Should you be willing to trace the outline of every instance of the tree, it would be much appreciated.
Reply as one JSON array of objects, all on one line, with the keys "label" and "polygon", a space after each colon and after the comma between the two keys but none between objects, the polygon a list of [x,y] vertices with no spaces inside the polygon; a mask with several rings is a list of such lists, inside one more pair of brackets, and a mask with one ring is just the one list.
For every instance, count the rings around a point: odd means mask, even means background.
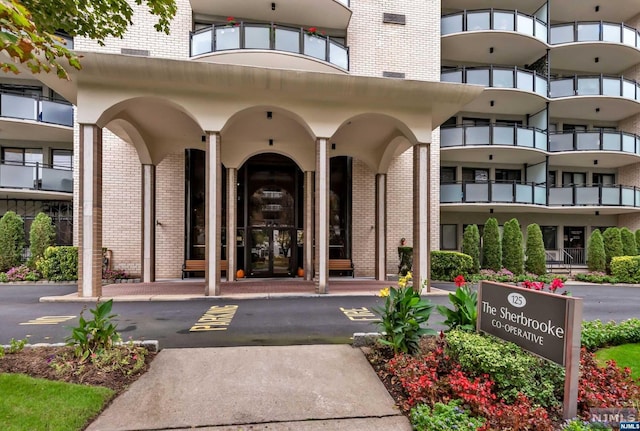
[{"label": "tree", "polygon": [[606,265],[606,269],[609,270],[610,266],[611,258],[614,257],[623,255],[623,250],[621,237],[620,230],[616,227],[609,227],[604,231],[603,236],[604,245],[605,251]]},{"label": "tree", "polygon": [[0,271],[4,272],[13,267],[20,266],[25,243],[24,223],[22,218],[12,211],[7,211],[0,220]]},{"label": "tree", "polygon": [[637,246],[635,236],[631,230],[626,227],[622,227],[620,230],[621,238],[623,249],[623,256],[633,256],[637,255]]},{"label": "tree", "polygon": [[541,229],[538,224],[533,223],[527,226],[526,251],[526,256],[525,267],[526,271],[534,274],[541,275],[546,274],[546,261],[543,237]]},{"label": "tree", "polygon": [[[6,72],[20,73],[15,63],[22,63],[33,73],[56,71],[58,77],[68,79],[68,75],[64,65],[59,62],[65,58],[69,65],[77,69],[81,68],[78,56],[64,46],[62,39],[54,34],[61,31],[72,36],[88,37],[103,45],[106,37],[115,37],[122,38],[132,23],[133,9],[127,0],[94,0],[90,1],[64,0],[0,0],[0,52],[5,51],[14,62],[0,61],[0,69]],[[146,4],[150,13],[158,17],[158,21],[154,26],[156,30],[169,34],[170,23],[177,10],[175,0],[134,0],[137,5]]]},{"label": "tree", "polygon": [[471,224],[466,227],[464,231],[463,236],[462,252],[472,257],[473,261],[473,272],[478,274],[480,267],[480,237],[478,228],[476,224]]},{"label": "tree", "polygon": [[501,246],[499,228],[497,220],[492,217],[487,220],[484,226],[483,236],[482,257],[482,267],[486,269],[490,269],[494,271],[500,271],[502,267],[502,250]]},{"label": "tree", "polygon": [[640,256],[640,229],[639,229],[635,231],[636,246],[637,245],[638,247],[638,253]]},{"label": "tree", "polygon": [[515,275],[520,275],[524,273],[523,235],[519,223],[517,219],[513,218],[504,224],[504,228],[502,242],[502,262],[504,267]]},{"label": "tree", "polygon": [[606,257],[605,248],[602,235],[598,229],[595,229],[590,236],[587,247],[587,264],[589,271],[605,272],[606,268]]},{"label": "tree", "polygon": [[30,231],[30,255],[29,266],[35,269],[35,264],[39,259],[43,258],[46,248],[53,245],[56,233],[51,218],[47,215],[43,213],[39,213],[31,224]]}]

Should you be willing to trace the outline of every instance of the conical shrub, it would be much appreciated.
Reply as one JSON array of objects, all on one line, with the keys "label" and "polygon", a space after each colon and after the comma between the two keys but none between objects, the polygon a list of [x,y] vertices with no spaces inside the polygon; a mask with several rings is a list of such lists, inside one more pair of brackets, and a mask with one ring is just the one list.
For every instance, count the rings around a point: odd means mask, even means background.
[{"label": "conical shrub", "polygon": [[614,257],[623,255],[623,249],[621,236],[619,228],[615,227],[609,227],[604,231],[603,236],[604,245],[605,249],[606,265],[607,272],[610,267],[611,258]]},{"label": "conical shrub", "polygon": [[0,220],[0,271],[4,272],[13,267],[21,265],[22,255],[25,245],[24,223],[22,218],[12,211],[7,211]]},{"label": "conical shrub", "polygon": [[631,230],[626,227],[622,227],[620,230],[622,244],[623,250],[623,256],[633,256],[637,255],[637,246],[635,236]]},{"label": "conical shrub", "polygon": [[502,267],[502,245],[501,245],[499,229],[497,219],[493,218],[489,218],[484,225],[482,252],[482,268],[489,269],[496,271],[500,271]]},{"label": "conical shrub", "polygon": [[588,241],[587,252],[587,264],[589,271],[605,272],[606,268],[606,257],[603,237],[599,230],[595,229],[592,233]]},{"label": "conical shrub", "polygon": [[523,238],[522,232],[518,220],[514,218],[504,223],[504,228],[502,242],[502,261],[503,267],[510,271],[515,275],[520,275],[524,273],[524,261]]},{"label": "conical shrub", "polygon": [[473,261],[473,272],[478,274],[480,267],[480,241],[479,230],[476,224],[473,224],[466,226],[463,235],[463,239],[462,252],[472,257]]},{"label": "conical shrub", "polygon": [[538,224],[533,223],[527,226],[526,251],[526,255],[525,268],[527,272],[539,275],[542,275],[546,273],[546,260],[543,237],[541,229]]}]

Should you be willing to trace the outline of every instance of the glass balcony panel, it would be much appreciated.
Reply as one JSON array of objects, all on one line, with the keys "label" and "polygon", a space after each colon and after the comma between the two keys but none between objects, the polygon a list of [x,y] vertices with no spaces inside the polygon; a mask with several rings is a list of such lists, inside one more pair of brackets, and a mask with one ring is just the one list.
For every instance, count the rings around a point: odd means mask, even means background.
[{"label": "glass balcony panel", "polygon": [[513,184],[499,184],[497,183],[492,185],[492,202],[506,202],[511,203],[514,201],[513,190]]},{"label": "glass balcony panel", "polygon": [[565,134],[551,134],[549,137],[549,151],[555,152],[566,151],[572,151],[574,147],[573,143],[574,135],[571,133],[567,133]]},{"label": "glass balcony panel", "polygon": [[544,23],[540,21],[536,20],[535,25],[535,37],[540,40],[541,40],[546,43],[547,43],[547,25]]},{"label": "glass balcony panel", "polygon": [[621,96],[621,83],[620,79],[607,78],[603,78],[603,90],[602,94],[604,95],[617,97]]},{"label": "glass balcony panel", "polygon": [[536,131],[535,134],[535,148],[540,149],[546,151],[548,150],[547,141],[547,136],[545,133],[540,131]]},{"label": "glass balcony panel", "polygon": [[0,166],[0,187],[34,189],[34,180],[36,177],[36,166],[17,166],[4,164]]},{"label": "glass balcony panel", "polygon": [[466,195],[465,196],[465,202],[489,202],[488,193],[489,187],[489,183],[483,183],[479,184],[471,183],[467,183],[465,186]]},{"label": "glass balcony panel", "polygon": [[37,100],[30,97],[7,94],[1,94],[1,102],[0,116],[7,117],[31,120],[37,120]]},{"label": "glass balcony panel", "polygon": [[442,72],[441,75],[441,81],[444,82],[462,83],[463,81],[463,72],[460,70],[456,70],[454,71],[450,71]]},{"label": "glass balcony panel", "polygon": [[299,32],[280,28],[276,28],[275,33],[275,49],[277,50],[296,53],[300,53],[300,41]]},{"label": "glass balcony panel", "polygon": [[456,128],[440,128],[441,136],[441,141],[440,146],[443,147],[463,146],[463,128],[456,127]]},{"label": "glass balcony panel", "polygon": [[532,148],[536,146],[534,140],[535,138],[534,131],[531,129],[520,128],[516,128],[517,144],[518,147],[525,147]]},{"label": "glass balcony panel", "polygon": [[489,77],[489,69],[480,69],[476,70],[470,69],[466,71],[467,81],[465,82],[469,84],[473,84],[482,85],[488,87],[490,82]]},{"label": "glass balcony panel", "polygon": [[531,17],[519,14],[517,16],[517,32],[525,34],[532,36],[534,36],[534,19]]},{"label": "glass balcony panel", "polygon": [[549,205],[572,205],[573,201],[573,188],[549,188]]},{"label": "glass balcony panel", "polygon": [[245,48],[250,49],[270,49],[270,36],[271,32],[269,27],[245,26]]},{"label": "glass balcony panel", "polygon": [[599,189],[596,187],[576,187],[576,205],[599,205]]},{"label": "glass balcony panel", "polygon": [[504,88],[515,88],[514,77],[514,70],[493,69],[493,87]]},{"label": "glass balcony panel", "polygon": [[462,188],[462,184],[441,184],[440,189],[440,203],[455,203],[462,202],[462,194],[463,196]]},{"label": "glass balcony panel", "polygon": [[606,24],[606,22],[603,26],[603,41],[618,43],[620,43],[622,38],[621,35],[621,25]]},{"label": "glass balcony panel", "polygon": [[541,77],[536,75],[535,78],[535,92],[540,95],[546,97],[547,95],[547,81],[543,78]]},{"label": "glass balcony panel", "polygon": [[215,42],[216,51],[231,50],[240,48],[240,27],[216,27],[215,31],[215,35],[216,39]]},{"label": "glass balcony panel", "polygon": [[321,60],[326,60],[326,49],[327,39],[305,34],[304,37],[304,54]]},{"label": "glass balcony panel", "polygon": [[529,204],[533,203],[533,188],[531,185],[521,184],[516,184],[516,195],[515,202],[520,203],[525,203]]},{"label": "glass balcony panel", "polygon": [[441,19],[441,35],[445,35],[453,33],[462,32],[463,30],[463,14],[458,14],[456,15],[446,16]]},{"label": "glass balcony panel", "polygon": [[535,186],[534,189],[534,203],[537,204],[542,205],[546,205],[546,194],[547,194],[545,186]]},{"label": "glass balcony panel", "polygon": [[64,192],[73,193],[73,182],[72,171],[48,168],[41,168],[41,189],[43,190]]},{"label": "glass balcony panel", "polygon": [[578,37],[577,41],[596,41],[600,40],[600,23],[579,23],[577,26],[577,33]]},{"label": "glass balcony panel", "polygon": [[490,12],[467,12],[467,31],[488,30],[490,29]]},{"label": "glass balcony panel", "polygon": [[620,205],[621,200],[620,193],[620,189],[617,187],[602,187],[602,205]]},{"label": "glass balcony panel", "polygon": [[574,95],[574,79],[560,79],[558,80],[551,81],[550,86],[550,97],[566,97]]},{"label": "glass balcony panel", "polygon": [[505,127],[495,126],[493,129],[493,145],[502,145],[511,146],[515,145],[514,134],[514,127]]},{"label": "glass balcony panel", "polygon": [[622,151],[628,152],[631,153],[636,153],[636,146],[637,140],[635,136],[631,135],[623,134],[622,137]]},{"label": "glass balcony panel", "polygon": [[636,31],[630,28],[626,27],[624,27],[622,33],[623,38],[622,39],[622,43],[626,45],[632,46],[636,46]]},{"label": "glass balcony panel", "polygon": [[597,95],[601,94],[600,91],[600,78],[593,78],[579,77],[577,85],[577,95]]},{"label": "glass balcony panel", "polygon": [[622,96],[626,98],[632,99],[636,99],[636,85],[635,83],[631,81],[623,80],[622,83]]},{"label": "glass balcony panel", "polygon": [[533,74],[529,72],[517,71],[517,88],[519,89],[534,92],[534,85]]},{"label": "glass balcony panel", "polygon": [[482,145],[490,145],[490,127],[486,126],[487,127],[482,126],[478,127],[470,127],[465,129],[465,141],[467,146]]},{"label": "glass balcony panel", "polygon": [[638,207],[640,204],[640,190],[635,190],[635,194],[634,192],[635,197],[634,206]]},{"label": "glass balcony panel", "polygon": [[57,102],[47,101],[42,101],[41,106],[42,110],[41,115],[41,121],[43,122],[56,124],[69,126],[73,126],[73,107],[70,105]]},{"label": "glass balcony panel", "polygon": [[576,140],[577,150],[585,151],[586,150],[600,150],[600,138],[599,133],[582,132],[576,134]]},{"label": "glass balcony panel", "polygon": [[330,42],[329,47],[329,61],[333,64],[346,70],[348,70],[349,66],[348,61],[348,52],[346,48],[333,42]]},{"label": "glass balcony panel", "polygon": [[620,151],[622,147],[621,144],[621,135],[617,133],[610,133],[604,132],[602,137],[603,143],[603,150],[610,151]]},{"label": "glass balcony panel", "polygon": [[621,191],[621,204],[625,206],[636,206],[638,201],[634,201],[635,194],[635,190],[633,188],[629,187],[623,187]]},{"label": "glass balcony panel", "polygon": [[206,53],[212,52],[212,44],[213,32],[210,28],[210,30],[201,32],[193,35],[191,41],[191,55],[195,56]]},{"label": "glass balcony panel", "polygon": [[493,29],[495,30],[510,31],[514,31],[515,27],[514,18],[514,12],[499,11],[495,11],[493,15]]},{"label": "glass balcony panel", "polygon": [[552,26],[551,30],[550,38],[551,40],[551,44],[556,44],[569,43],[574,41],[574,26],[571,24],[567,25]]}]

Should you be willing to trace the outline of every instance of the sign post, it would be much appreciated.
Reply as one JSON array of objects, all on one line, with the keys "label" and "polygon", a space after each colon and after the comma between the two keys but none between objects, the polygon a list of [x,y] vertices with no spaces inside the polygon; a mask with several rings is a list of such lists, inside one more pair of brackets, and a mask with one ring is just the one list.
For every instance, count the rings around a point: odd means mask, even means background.
[{"label": "sign post", "polygon": [[513,342],[529,352],[565,367],[565,379],[563,413],[563,418],[568,419],[577,416],[577,401],[580,354],[580,340],[582,317],[582,299],[524,288],[500,283],[481,281],[478,291],[478,314],[477,329],[507,341]]}]

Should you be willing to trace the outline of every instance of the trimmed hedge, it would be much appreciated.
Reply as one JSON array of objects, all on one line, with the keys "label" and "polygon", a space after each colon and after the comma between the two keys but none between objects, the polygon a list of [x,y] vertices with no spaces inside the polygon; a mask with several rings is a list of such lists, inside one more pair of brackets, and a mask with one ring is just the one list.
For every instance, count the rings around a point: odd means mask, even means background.
[{"label": "trimmed hedge", "polygon": [[59,246],[55,247],[48,247],[45,251],[44,258],[37,262],[37,268],[44,278],[53,281],[74,281],[78,279],[78,248],[71,246]]},{"label": "trimmed hedge", "polygon": [[478,226],[474,224],[470,224],[465,228],[463,236],[462,253],[466,254],[472,257],[473,261],[473,273],[478,273],[480,269],[480,238]]},{"label": "trimmed hedge", "polygon": [[22,218],[13,211],[7,211],[0,220],[0,272],[5,272],[11,268],[20,266],[22,259],[22,255],[25,244],[24,223]]},{"label": "trimmed hedge", "polygon": [[636,318],[632,318],[618,323],[611,321],[604,323],[600,320],[590,321],[586,321],[582,322],[581,341],[582,346],[592,351],[605,347],[640,342],[640,319]]},{"label": "trimmed hedge", "polygon": [[526,272],[538,275],[543,275],[547,273],[545,251],[543,237],[540,226],[534,223],[527,226],[526,252],[526,259],[525,266]]},{"label": "trimmed hedge", "polygon": [[612,258],[610,266],[611,270],[611,275],[617,279],[620,283],[640,283],[640,256],[620,256]]},{"label": "trimmed hedge", "polygon": [[482,259],[482,269],[490,269],[496,272],[502,270],[502,245],[500,239],[499,226],[496,218],[491,217],[487,220],[484,226],[483,236]]},{"label": "trimmed hedge", "polygon": [[603,236],[604,245],[605,249],[606,265],[608,270],[610,270],[611,259],[614,257],[623,255],[622,239],[621,238],[620,229],[616,227],[609,227],[604,231]]},{"label": "trimmed hedge", "polygon": [[44,256],[46,248],[53,245],[56,235],[55,229],[53,225],[52,220],[49,216],[42,212],[37,214],[37,215],[30,227],[30,255],[28,266],[31,268],[35,268],[35,263]]},{"label": "trimmed hedge", "polygon": [[587,265],[590,272],[600,272],[604,273],[606,269],[606,256],[604,243],[602,233],[596,228],[589,237],[587,249]]},{"label": "trimmed hedge", "polygon": [[466,279],[473,270],[473,261],[472,257],[460,252],[448,251],[431,251],[431,280],[452,281],[459,275],[463,275]]},{"label": "trimmed hedge", "polygon": [[622,244],[623,250],[623,256],[633,256],[638,255],[636,242],[634,233],[626,227],[622,227],[620,230]]}]

